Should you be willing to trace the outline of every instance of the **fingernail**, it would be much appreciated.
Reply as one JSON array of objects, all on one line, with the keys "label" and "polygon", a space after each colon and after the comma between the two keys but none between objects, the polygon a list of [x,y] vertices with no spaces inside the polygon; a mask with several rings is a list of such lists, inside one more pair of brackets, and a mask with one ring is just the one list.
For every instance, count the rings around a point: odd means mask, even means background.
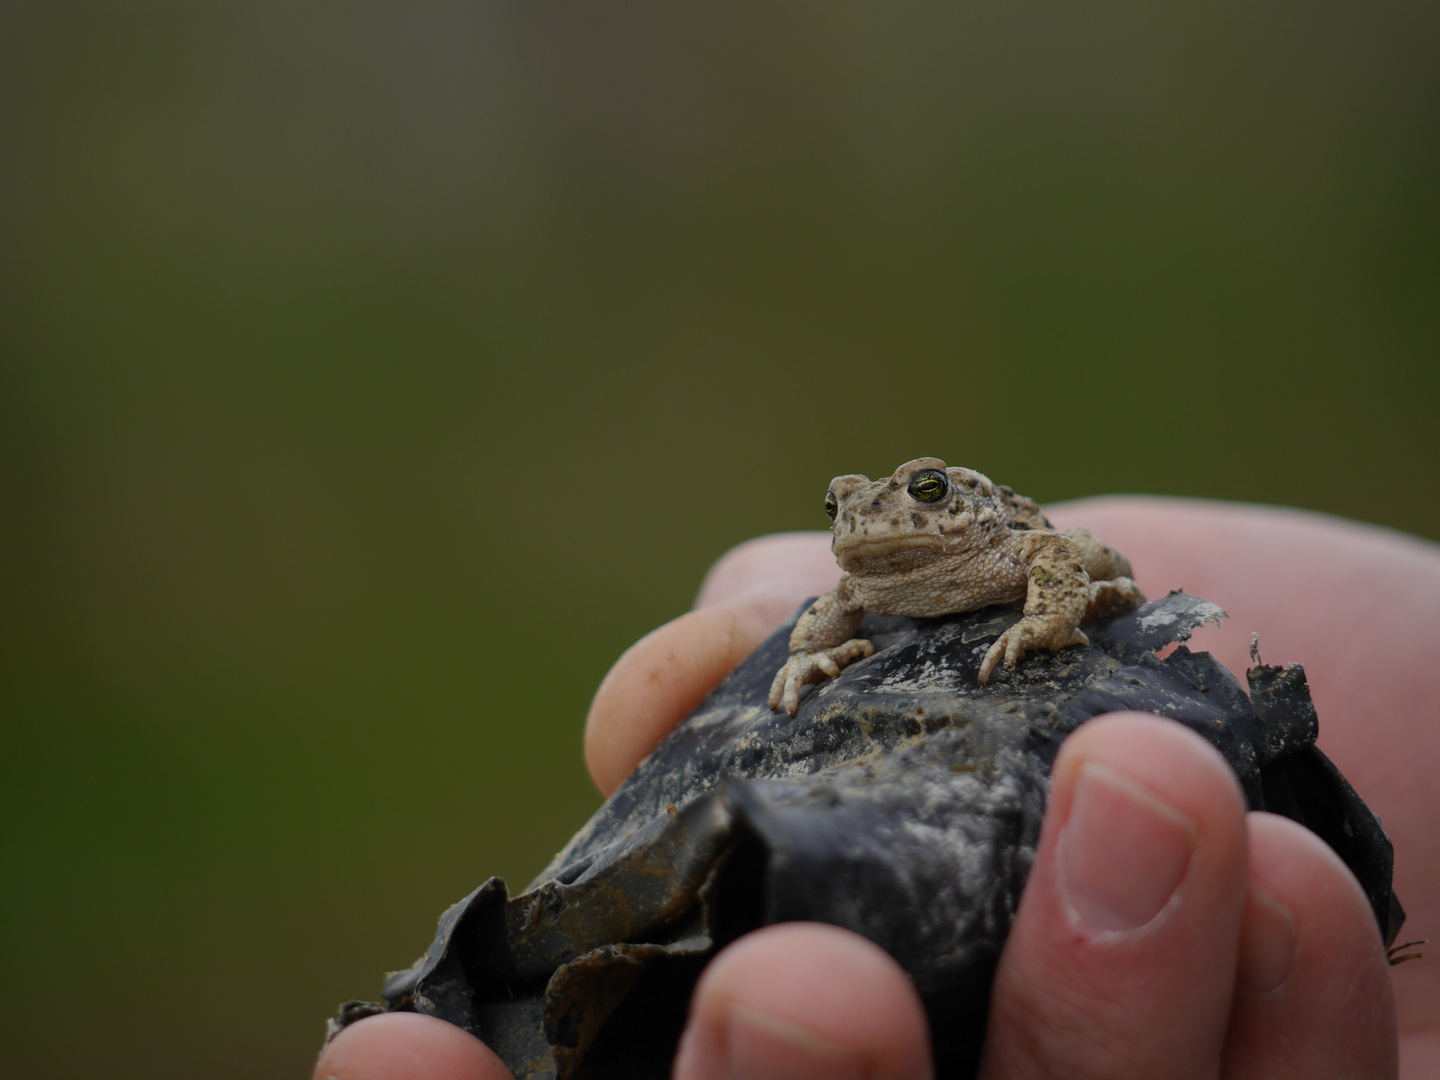
[{"label": "fingernail", "polygon": [[813,1032],[774,1015],[756,1011],[733,1002],[728,1009],[726,1038],[727,1068],[721,1075],[734,1080],[864,1080],[869,1074],[868,1062],[852,1049],[833,1042]]},{"label": "fingernail", "polygon": [[1098,764],[1086,763],[1079,768],[1069,816],[1062,830],[1057,852],[1060,884],[1078,923],[1096,931],[1129,931],[1145,926],[1161,912],[1185,875],[1197,835],[1196,823],[1149,789],[1123,775]]},{"label": "fingernail", "polygon": [[1296,949],[1296,924],[1291,910],[1252,884],[1247,890],[1241,936],[1241,946],[1236,978],[1237,988],[1244,993],[1258,996],[1270,993],[1283,985],[1288,978]]}]

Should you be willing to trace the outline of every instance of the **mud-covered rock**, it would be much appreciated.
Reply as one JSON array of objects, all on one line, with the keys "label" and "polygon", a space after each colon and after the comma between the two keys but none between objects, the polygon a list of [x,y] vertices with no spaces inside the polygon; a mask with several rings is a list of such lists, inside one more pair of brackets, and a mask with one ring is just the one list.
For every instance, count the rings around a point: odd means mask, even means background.
[{"label": "mud-covered rock", "polygon": [[885,948],[909,973],[927,1006],[941,1075],[965,1075],[978,1053],[993,972],[1034,857],[1053,763],[1061,741],[1084,720],[1135,708],[1174,718],[1209,739],[1233,765],[1251,808],[1283,813],[1309,826],[1331,845],[1360,879],[1388,944],[1404,917],[1391,889],[1391,847],[1378,821],[1315,745],[1318,723],[1301,667],[1256,666],[1248,672],[1249,692],[1209,655],[1178,647],[1162,660],[1156,653],[1224,613],[1200,598],[1174,593],[1100,625],[1086,626],[1090,645],[1032,653],[1013,671],[998,670],[985,688],[975,678],[986,648],[1019,614],[999,608],[935,619],[867,618],[861,631],[877,651],[806,694],[794,719],[766,707],[769,682],[785,658],[793,619],[761,644],[633,773],[532,884],[512,899],[503,881],[493,877],[445,913],[430,949],[414,966],[386,978],[382,1003],[348,1003],[330,1030],[387,1009],[438,1015],[477,1035],[504,1059],[519,1080],[667,1078],[691,987],[709,956],[729,941],[758,926],[789,920],[821,920],[857,931]]}]

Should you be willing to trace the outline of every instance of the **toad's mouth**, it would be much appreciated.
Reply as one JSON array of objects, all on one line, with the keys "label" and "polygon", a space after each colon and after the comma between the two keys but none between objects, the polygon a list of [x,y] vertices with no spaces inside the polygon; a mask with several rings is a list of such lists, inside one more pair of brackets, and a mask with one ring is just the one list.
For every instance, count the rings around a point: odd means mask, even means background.
[{"label": "toad's mouth", "polygon": [[836,536],[831,548],[843,569],[849,571],[864,569],[878,572],[904,570],[923,564],[936,556],[959,550],[969,526],[943,531],[897,534],[845,534]]}]

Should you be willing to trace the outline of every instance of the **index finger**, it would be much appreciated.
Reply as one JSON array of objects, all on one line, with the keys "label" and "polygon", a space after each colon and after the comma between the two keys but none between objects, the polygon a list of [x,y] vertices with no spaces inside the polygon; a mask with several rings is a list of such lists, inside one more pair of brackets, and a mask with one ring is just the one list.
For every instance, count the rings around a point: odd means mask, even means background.
[{"label": "index finger", "polygon": [[700,589],[696,609],[661,626],[630,647],[607,674],[596,693],[587,718],[584,743],[587,766],[596,785],[607,797],[655,746],[685,717],[724,676],[788,617],[802,600],[832,589],[839,576],[826,533],[790,533],[757,538],[732,549],[712,567]]}]

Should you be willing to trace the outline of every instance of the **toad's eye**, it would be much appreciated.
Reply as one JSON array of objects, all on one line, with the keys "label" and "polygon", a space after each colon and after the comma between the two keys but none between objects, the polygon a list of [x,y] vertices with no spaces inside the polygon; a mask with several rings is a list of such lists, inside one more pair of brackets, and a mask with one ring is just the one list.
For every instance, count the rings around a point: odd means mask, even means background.
[{"label": "toad's eye", "polygon": [[838,504],[833,491],[827,491],[824,503],[825,510],[832,522],[835,520],[838,509]]},{"label": "toad's eye", "polygon": [[922,470],[912,476],[907,489],[909,495],[918,501],[930,503],[938,501],[944,497],[948,487],[946,477],[936,470]]}]

